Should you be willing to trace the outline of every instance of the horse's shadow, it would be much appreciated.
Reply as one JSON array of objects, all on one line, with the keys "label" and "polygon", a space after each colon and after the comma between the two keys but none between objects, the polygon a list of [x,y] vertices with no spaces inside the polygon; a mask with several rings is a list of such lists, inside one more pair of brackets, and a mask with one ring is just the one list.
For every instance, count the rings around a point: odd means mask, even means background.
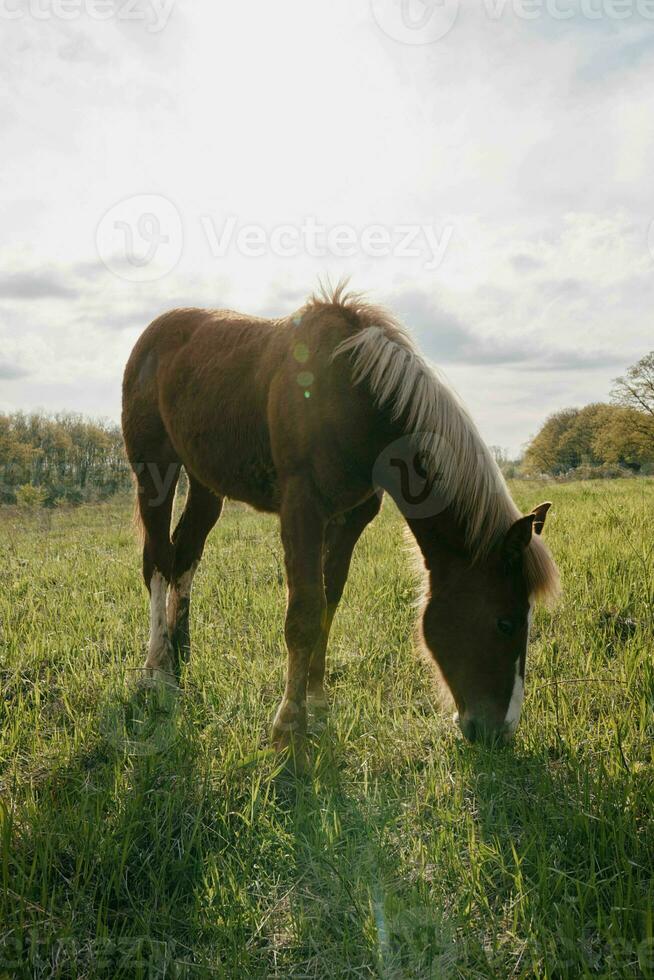
[{"label": "horse's shadow", "polygon": [[[31,794],[29,822],[13,837],[9,872],[20,891],[25,935],[0,949],[2,962],[24,970],[24,976],[86,974],[99,977],[324,976],[333,963],[337,973],[395,976],[393,963],[424,961],[430,950],[415,952],[433,924],[407,914],[396,891],[396,870],[385,851],[384,827],[397,823],[402,802],[377,800],[371,810],[345,763],[346,744],[338,741],[330,727],[311,737],[311,768],[301,776],[265,749],[243,758],[222,757],[213,764],[203,747],[201,724],[193,692],[128,685],[110,689],[97,709],[97,733],[56,769],[45,772]],[[202,919],[208,920],[210,941],[202,944]]]},{"label": "horse's shadow", "polygon": [[[594,806],[576,750],[559,744],[530,748],[487,749],[456,739],[448,741],[458,817],[449,805],[441,816],[436,809],[430,825],[421,824],[423,834],[431,828],[435,840],[443,826],[457,852],[446,868],[412,865],[398,837],[412,825],[405,820],[407,801],[398,796],[374,797],[356,790],[332,740],[323,745],[314,779],[294,784],[288,800],[293,835],[294,885],[285,898],[295,930],[286,961],[282,950],[278,962],[290,977],[301,962],[304,975],[325,975],[328,963],[347,964],[350,974],[393,978],[415,977],[506,976],[520,960],[520,976],[638,975],[643,961],[651,962],[651,947],[639,933],[645,919],[636,907],[624,933],[612,935],[613,926],[602,927],[598,906],[609,908],[616,900],[615,877],[600,866],[599,841],[620,843],[620,831],[611,825],[608,809]],[[631,860],[641,866],[642,888],[647,886],[647,861],[635,823],[622,846],[632,847]],[[428,875],[452,874],[465,872],[445,899]],[[616,771],[603,782],[608,799],[620,799],[624,777]],[[420,763],[405,764],[409,784]]]},{"label": "horse's shadow", "polygon": [[20,817],[8,829],[10,843],[5,872],[12,885],[6,932],[0,938],[0,966],[16,976],[173,977],[290,976],[313,962],[321,976],[330,951],[338,949],[342,961],[371,967],[371,941],[365,933],[369,916],[369,881],[374,881],[376,854],[366,816],[342,782],[328,732],[312,739],[312,769],[300,776],[265,748],[246,757],[209,758],[202,737],[202,720],[192,691],[143,686],[131,681],[123,685],[113,681],[96,708],[97,730],[53,769],[44,765],[27,794],[9,806]]},{"label": "horse's shadow", "polygon": [[5,890],[7,929],[0,938],[0,964],[10,975],[67,977],[200,976],[188,954],[189,928],[183,917],[192,904],[205,857],[197,835],[203,783],[196,743],[183,721],[184,694],[174,689],[152,688],[132,682],[118,690],[114,684],[95,707],[96,727],[59,765],[37,768],[27,791],[15,798],[7,796],[5,878],[12,886]]},{"label": "horse's shadow", "polygon": [[611,802],[627,799],[628,783],[625,772],[605,770],[601,786],[588,775],[587,764],[575,748],[560,742],[530,748],[516,747],[489,749],[459,741],[456,746],[456,769],[462,792],[462,847],[467,842],[469,863],[475,867],[468,900],[470,919],[484,924],[478,936],[471,936],[469,955],[486,960],[489,976],[506,975],[507,963],[502,947],[503,933],[507,928],[518,933],[522,975],[577,976],[587,975],[624,976],[639,975],[639,956],[651,957],[650,946],[638,936],[645,920],[645,909],[634,912],[621,934],[600,912],[601,907],[611,908],[621,890],[614,887],[619,868],[609,866],[616,857],[613,848],[633,849],[629,862],[642,873],[643,896],[647,881],[647,861],[637,826],[638,818],[626,820],[623,807],[611,817]]},{"label": "horse's shadow", "polygon": [[[293,839],[294,884],[285,897],[285,921],[294,925],[286,950],[277,940],[276,976],[378,976],[384,978],[446,978],[461,958],[456,936],[461,924],[431,900],[429,883],[413,867],[409,876],[398,855],[398,830],[406,814],[406,800],[400,795],[374,791],[362,775],[359,785],[341,755],[349,750],[329,730],[314,742],[314,765],[311,777],[282,783]],[[394,768],[395,785],[403,773]]]},{"label": "horse's shadow", "polygon": [[[445,907],[433,899],[431,881],[401,858],[399,836],[416,823],[406,821],[407,796],[401,786],[420,772],[420,762],[388,760],[388,772],[378,771],[379,790],[344,759],[349,747],[330,727],[312,737],[310,773],[297,777],[264,752],[241,761],[227,756],[214,761],[206,752],[192,692],[155,694],[136,689],[127,696],[112,690],[98,709],[98,732],[60,767],[37,780],[31,793],[29,820],[14,830],[6,872],[15,896],[11,942],[0,949],[4,964],[18,964],[27,976],[84,973],[98,977],[323,976],[330,972],[398,978],[506,974],[506,960],[488,958],[488,922],[504,923],[515,908],[518,923],[547,922],[547,931],[531,936],[533,961],[555,964],[551,975],[573,975],[581,962],[599,971],[613,956],[587,933],[584,908],[574,905],[580,894],[579,872],[595,875],[592,852],[579,858],[594,832],[610,832],[570,783],[577,760],[566,758],[566,751],[488,750],[449,738],[452,777],[460,797],[461,821],[453,830],[463,865],[478,866],[480,884]],[[579,936],[589,949],[583,956],[569,933],[571,909],[578,915]],[[563,902],[568,910],[568,923],[559,931],[555,911]],[[437,811],[422,833],[439,832]],[[606,787],[615,799],[620,786]],[[387,792],[392,768],[394,793]]]}]

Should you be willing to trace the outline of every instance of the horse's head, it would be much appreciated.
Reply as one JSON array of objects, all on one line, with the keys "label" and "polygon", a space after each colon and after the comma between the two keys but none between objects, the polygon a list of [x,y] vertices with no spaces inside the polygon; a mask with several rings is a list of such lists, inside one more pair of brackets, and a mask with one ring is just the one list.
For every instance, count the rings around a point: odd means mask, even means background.
[{"label": "horse's head", "polygon": [[550,504],[544,503],[514,522],[502,539],[486,556],[471,562],[469,557],[455,550],[441,555],[423,617],[423,635],[426,644],[437,663],[457,705],[459,727],[469,740],[509,740],[517,727],[524,694],[525,663],[532,606],[536,593],[553,587],[556,569],[547,549],[532,535],[541,533]]}]

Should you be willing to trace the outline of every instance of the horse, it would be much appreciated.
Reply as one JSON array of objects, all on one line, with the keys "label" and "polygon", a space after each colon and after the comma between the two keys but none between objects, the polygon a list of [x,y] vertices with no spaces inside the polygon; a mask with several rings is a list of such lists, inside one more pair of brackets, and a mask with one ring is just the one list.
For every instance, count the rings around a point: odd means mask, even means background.
[{"label": "horse", "polygon": [[[285,637],[288,655],[285,690],[272,727],[273,747],[306,757],[307,707],[319,714],[328,710],[324,667],[329,633],[346,582],[353,550],[365,527],[378,515],[385,490],[395,500],[423,557],[425,580],[420,637],[456,702],[458,724],[466,739],[507,742],[513,737],[521,711],[530,620],[535,601],[552,599],[560,589],[556,562],[540,536],[550,504],[544,502],[524,516],[516,507],[495,461],[464,406],[444,379],[422,356],[408,332],[391,313],[340,286],[315,294],[293,315],[270,320],[226,310],[178,308],[155,319],[138,338],[124,373],[122,423],[127,456],[136,477],[138,509],[143,532],[143,577],[150,596],[150,636],[145,668],[148,677],[175,684],[190,653],[189,617],[191,588],[207,539],[227,497],[279,515],[287,582]],[[171,512],[181,466],[189,479],[184,509],[171,537]]]}]

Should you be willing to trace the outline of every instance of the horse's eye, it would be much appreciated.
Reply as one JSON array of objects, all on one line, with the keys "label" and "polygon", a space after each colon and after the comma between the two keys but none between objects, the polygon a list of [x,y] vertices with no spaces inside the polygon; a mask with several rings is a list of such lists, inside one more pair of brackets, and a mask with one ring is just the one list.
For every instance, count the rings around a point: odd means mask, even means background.
[{"label": "horse's eye", "polygon": [[497,627],[499,631],[508,636],[512,635],[515,629],[515,625],[512,620],[508,619],[501,619],[503,618],[497,620]]}]

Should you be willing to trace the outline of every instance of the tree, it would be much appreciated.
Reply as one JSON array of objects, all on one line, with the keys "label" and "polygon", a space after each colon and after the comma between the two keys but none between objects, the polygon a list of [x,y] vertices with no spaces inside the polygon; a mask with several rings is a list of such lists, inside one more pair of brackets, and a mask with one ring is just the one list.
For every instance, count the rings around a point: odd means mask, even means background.
[{"label": "tree", "polygon": [[489,450],[499,467],[508,462],[508,452],[504,447],[497,445],[490,445]]},{"label": "tree", "polygon": [[74,414],[63,413],[53,416],[37,413],[26,414],[18,412],[11,415],[0,415],[0,502],[13,503],[19,497],[29,498],[29,491],[19,494],[19,488],[28,485],[43,491],[43,502],[50,507],[60,500],[72,502],[105,498],[113,493],[131,487],[130,470],[125,456],[121,433],[117,426],[101,421],[95,422]]},{"label": "tree", "polygon": [[608,422],[613,410],[611,406],[600,403],[593,403],[577,411],[564,432],[560,436],[557,448],[560,465],[563,470],[572,469],[582,465],[596,466],[601,465],[604,461],[603,457],[595,452],[596,434],[602,430]]},{"label": "tree", "polygon": [[654,417],[654,351],[651,351],[628,369],[625,376],[615,379],[612,394],[613,402],[624,406],[633,408]]},{"label": "tree", "polygon": [[593,442],[594,454],[606,463],[624,466],[634,469],[639,469],[644,465],[654,461],[654,416],[650,417],[641,411],[628,407],[610,406],[611,410],[602,427],[596,432]]},{"label": "tree", "polygon": [[15,493],[17,505],[23,509],[33,509],[40,506],[44,503],[46,495],[44,488],[34,486],[30,484],[26,484],[17,488]]},{"label": "tree", "polygon": [[570,467],[561,458],[559,450],[559,443],[569,429],[579,413],[578,409],[563,409],[551,415],[546,421],[539,432],[533,439],[527,448],[525,455],[525,468],[528,472],[543,473],[558,473]]},{"label": "tree", "polygon": [[639,470],[643,465],[654,463],[654,418],[635,408],[601,403],[595,403],[580,409],[565,409],[549,417],[527,448],[524,461],[525,472],[560,474],[581,466],[599,467],[607,465],[617,465]]}]

